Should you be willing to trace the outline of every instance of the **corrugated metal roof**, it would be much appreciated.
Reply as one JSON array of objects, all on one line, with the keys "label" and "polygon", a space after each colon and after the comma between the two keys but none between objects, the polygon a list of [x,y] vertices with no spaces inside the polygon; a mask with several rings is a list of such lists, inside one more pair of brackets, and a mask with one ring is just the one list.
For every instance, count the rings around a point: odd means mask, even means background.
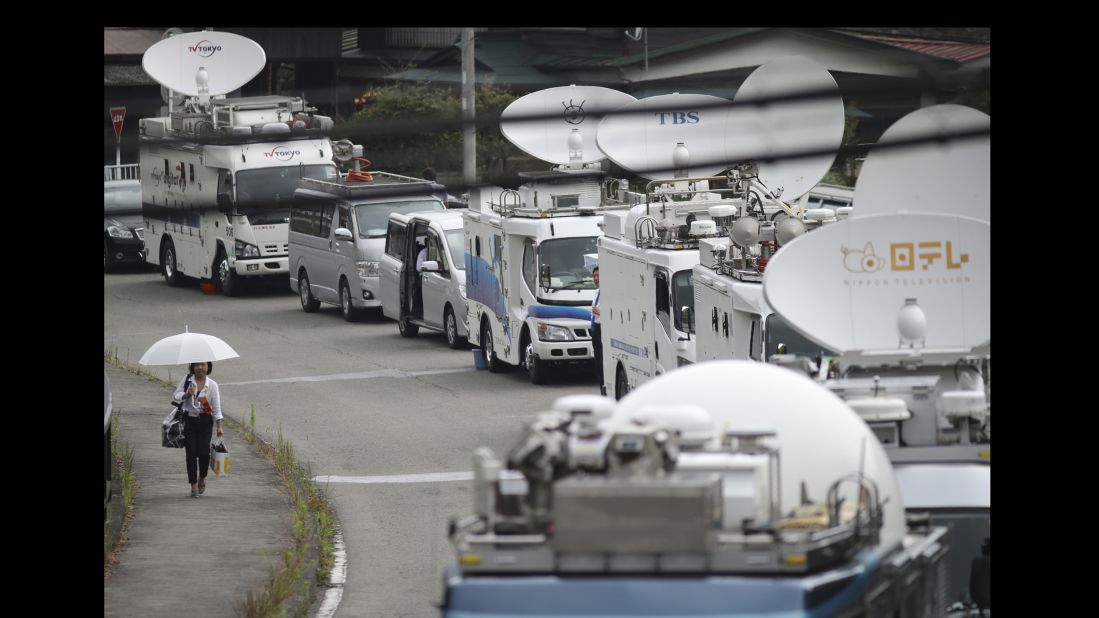
[{"label": "corrugated metal roof", "polygon": [[166,29],[104,28],[104,56],[119,55],[143,55],[148,48],[159,41]]},{"label": "corrugated metal roof", "polygon": [[848,35],[893,46],[910,51],[959,62],[968,62],[990,55],[990,44],[933,40],[905,37],[878,35],[855,32],[847,32]]}]

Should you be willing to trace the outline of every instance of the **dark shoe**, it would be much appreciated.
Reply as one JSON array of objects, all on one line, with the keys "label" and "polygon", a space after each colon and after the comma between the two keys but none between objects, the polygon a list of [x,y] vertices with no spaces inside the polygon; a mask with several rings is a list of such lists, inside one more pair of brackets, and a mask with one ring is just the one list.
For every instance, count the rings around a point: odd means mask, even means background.
[{"label": "dark shoe", "polygon": [[206,486],[205,482],[200,482],[198,485],[198,494],[204,494],[205,490],[206,490]]}]

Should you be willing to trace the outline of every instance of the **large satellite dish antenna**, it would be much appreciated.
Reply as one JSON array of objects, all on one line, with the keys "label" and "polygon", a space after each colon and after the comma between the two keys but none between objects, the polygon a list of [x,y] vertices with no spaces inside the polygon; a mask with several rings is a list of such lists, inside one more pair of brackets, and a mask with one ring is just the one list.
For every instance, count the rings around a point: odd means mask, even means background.
[{"label": "large satellite dish antenna", "polygon": [[601,119],[608,113],[636,100],[633,96],[609,88],[571,85],[546,89],[526,95],[512,102],[501,114],[501,131],[508,140],[531,156],[556,164],[570,164],[570,150],[579,150],[582,163],[598,162],[607,157],[596,145],[596,132]]},{"label": "large satellite dish antenna", "polygon": [[[215,96],[231,92],[244,85],[259,73],[265,65],[266,57],[262,48],[254,41],[232,33],[215,31],[180,33],[163,39],[146,50],[142,63],[144,70],[156,81],[174,92],[190,96],[208,95]],[[205,70],[205,79],[199,79],[200,70]],[[200,82],[204,82],[205,92],[200,92]]]},{"label": "large satellite dish antenna", "polygon": [[599,147],[616,164],[641,176],[651,179],[667,179],[677,177],[707,177],[722,172],[727,166],[721,128],[725,111],[720,105],[730,103],[727,99],[708,95],[675,93],[645,98],[626,105],[600,123],[597,138]]},{"label": "large satellite dish antenna", "polygon": [[[937,141],[916,145],[872,151],[864,162],[855,185],[853,217],[902,211],[917,212],[938,212],[969,216],[990,222],[990,135],[974,138]],[[925,137],[931,138],[952,133],[990,128],[990,116],[980,111],[956,104],[944,104],[922,108],[908,114],[889,127],[879,140],[880,144]]]},{"label": "large satellite dish antenna", "polygon": [[897,213],[854,217],[819,228],[784,247],[769,262],[763,279],[764,300],[796,330],[816,343],[839,353],[896,350],[917,346],[931,353],[937,350],[968,351],[990,342],[990,223],[969,217],[934,213]]},{"label": "large satellite dish antenna", "polygon": [[[725,155],[728,162],[754,161],[758,163],[759,179],[772,193],[781,190],[781,199],[791,202],[807,192],[820,181],[830,168],[843,138],[844,124],[844,106],[837,84],[829,72],[815,62],[802,57],[790,56],[767,62],[751,73],[738,90],[734,100],[738,105],[729,110],[725,120]],[[777,97],[834,91],[835,95],[769,103],[760,106],[740,104]],[[820,155],[766,161],[767,157],[807,151],[826,151]]]}]

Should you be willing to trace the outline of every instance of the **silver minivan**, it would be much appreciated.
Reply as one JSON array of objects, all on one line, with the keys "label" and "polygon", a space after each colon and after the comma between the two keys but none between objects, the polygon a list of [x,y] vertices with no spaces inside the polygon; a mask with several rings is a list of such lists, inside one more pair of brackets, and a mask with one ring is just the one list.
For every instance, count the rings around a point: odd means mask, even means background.
[{"label": "silver minivan", "polygon": [[304,312],[317,312],[321,302],[339,306],[346,320],[354,321],[363,309],[380,307],[380,259],[384,249],[388,217],[392,213],[445,210],[446,187],[431,181],[381,172],[372,172],[373,182],[364,182],[303,179],[292,200],[289,230],[289,254],[290,288],[298,293]]},{"label": "silver minivan", "polygon": [[466,302],[463,213],[445,212],[392,213],[389,217],[384,253],[381,258],[381,298],[383,314],[398,321],[399,332],[406,337],[415,337],[421,327],[443,331],[451,348],[458,349],[465,345],[468,334],[466,322]]}]

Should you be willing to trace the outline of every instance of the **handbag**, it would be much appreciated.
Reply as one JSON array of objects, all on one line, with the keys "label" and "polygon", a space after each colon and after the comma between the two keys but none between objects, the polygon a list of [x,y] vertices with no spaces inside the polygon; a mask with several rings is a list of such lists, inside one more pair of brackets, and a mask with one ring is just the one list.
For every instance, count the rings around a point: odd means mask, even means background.
[{"label": "handbag", "polygon": [[218,437],[216,442],[212,442],[210,446],[211,456],[211,466],[214,476],[228,476],[230,463],[229,452],[222,438]]},{"label": "handbag", "polygon": [[[182,408],[183,402],[173,402],[173,410],[167,415],[162,423],[162,446],[169,448],[183,448],[185,445],[184,441],[185,437],[185,413]],[[189,388],[192,375],[188,374],[183,390],[185,391]]]}]

